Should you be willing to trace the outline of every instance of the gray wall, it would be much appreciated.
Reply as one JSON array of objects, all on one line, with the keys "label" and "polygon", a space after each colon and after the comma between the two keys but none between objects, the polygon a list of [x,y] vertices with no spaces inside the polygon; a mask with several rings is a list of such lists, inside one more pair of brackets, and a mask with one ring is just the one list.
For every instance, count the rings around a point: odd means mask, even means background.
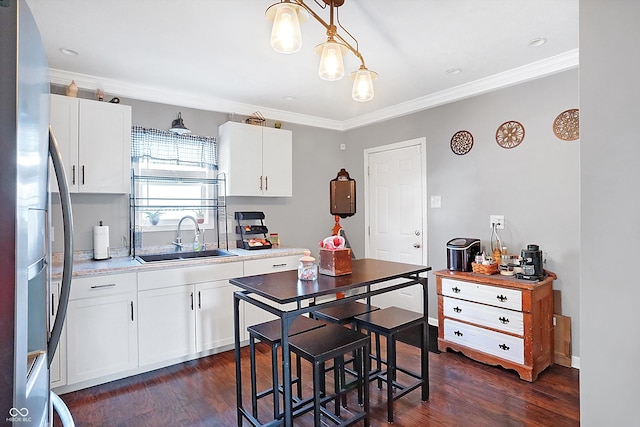
[{"label": "gray wall", "polygon": [[[351,174],[360,184],[363,179],[363,149],[425,136],[427,143],[427,205],[431,195],[441,195],[442,209],[428,209],[428,264],[435,270],[446,268],[446,242],[455,237],[478,237],[489,250],[491,231],[489,219],[490,214],[504,214],[506,228],[499,231],[510,252],[517,254],[530,243],[537,243],[546,254],[546,268],[558,275],[553,288],[561,290],[563,314],[572,317],[574,355],[578,356],[580,330],[579,301],[579,141],[567,142],[557,139],[552,131],[552,123],[557,114],[571,108],[578,108],[579,98],[578,70],[574,70],[385,122],[346,132],[347,162]],[[517,148],[503,149],[495,142],[495,132],[499,125],[508,120],[517,120],[525,127],[525,138]],[[364,195],[357,198],[359,214],[352,218],[348,228],[356,253],[364,254]],[[474,146],[467,155],[459,156],[451,152],[450,139],[457,130],[467,130],[474,135]],[[430,282],[429,316],[437,317],[435,281],[432,275]]]},{"label": "gray wall", "polygon": [[[357,257],[364,257],[364,200],[363,149],[425,136],[427,141],[427,201],[432,194],[442,196],[442,209],[428,209],[428,262],[435,270],[446,268],[446,242],[455,237],[478,237],[488,248],[490,235],[489,214],[504,214],[506,226],[501,235],[511,253],[517,253],[529,243],[538,243],[547,256],[546,268],[559,275],[554,287],[562,292],[563,313],[573,319],[573,353],[578,356],[580,330],[578,253],[579,249],[579,141],[569,142],[559,141],[552,133],[552,123],[557,114],[567,109],[578,107],[578,70],[574,70],[367,127],[341,132],[284,123],[282,127],[293,131],[293,198],[262,198],[228,197],[229,212],[241,210],[259,210],[265,212],[270,231],[279,233],[283,244],[310,248],[316,254],[318,241],[331,233],[334,222],[328,206],[329,182],[343,166],[357,182],[357,215],[341,221]],[[111,243],[115,248],[128,234],[128,200],[126,196],[75,195],[73,200],[76,225],[76,249],[92,249],[91,226],[101,219],[111,226]],[[217,136],[217,126],[231,118],[226,114],[151,103],[121,97],[122,102],[132,106],[134,125],[166,129],[180,110],[186,125],[196,134]],[[523,144],[507,151],[496,144],[495,133],[498,126],[508,120],[517,120],[524,125],[526,133]],[[450,137],[461,128],[474,134],[474,147],[468,155],[456,156],[450,149]],[[145,234],[145,244],[166,244],[174,238],[171,233]],[[435,280],[431,276],[429,298],[429,316],[437,318]],[[338,150],[341,142],[346,144],[346,151]]]},{"label": "gray wall", "polygon": [[603,2],[599,0],[580,0],[580,48],[581,80],[580,84],[582,133],[580,165],[581,191],[581,279],[580,310],[582,314],[580,395],[581,401],[581,425],[586,426],[638,425],[637,405],[640,394],[640,374],[637,367],[640,356],[640,342],[637,331],[638,302],[640,298],[635,257],[640,246],[640,206],[638,198],[640,143],[635,126],[638,122],[640,87],[638,76],[640,57],[638,53],[640,2],[621,0]]}]

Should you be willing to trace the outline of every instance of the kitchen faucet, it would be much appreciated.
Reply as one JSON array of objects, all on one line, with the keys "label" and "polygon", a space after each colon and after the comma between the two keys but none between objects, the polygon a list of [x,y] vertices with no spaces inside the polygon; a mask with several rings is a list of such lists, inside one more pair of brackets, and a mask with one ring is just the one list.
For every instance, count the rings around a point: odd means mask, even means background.
[{"label": "kitchen faucet", "polygon": [[177,226],[176,239],[173,243],[176,247],[176,251],[181,251],[183,247],[181,236],[181,228],[182,222],[186,219],[191,219],[194,223],[195,227],[194,244],[198,244],[199,234],[200,236],[200,230],[197,221],[194,217],[189,215],[186,215],[180,219]]}]

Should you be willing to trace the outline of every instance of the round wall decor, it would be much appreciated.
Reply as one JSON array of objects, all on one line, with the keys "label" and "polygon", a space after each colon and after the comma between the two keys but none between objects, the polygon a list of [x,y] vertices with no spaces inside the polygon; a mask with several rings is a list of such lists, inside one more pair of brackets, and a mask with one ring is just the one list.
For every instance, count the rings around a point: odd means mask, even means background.
[{"label": "round wall decor", "polygon": [[499,145],[504,148],[513,148],[519,145],[523,140],[525,135],[525,131],[523,125],[516,121],[507,121],[499,126],[496,132],[496,140]]},{"label": "round wall decor", "polygon": [[553,123],[553,130],[556,137],[565,141],[571,141],[579,139],[579,109],[569,109],[559,114],[555,119]]},{"label": "round wall decor", "polygon": [[462,130],[457,132],[452,136],[450,144],[451,144],[451,149],[455,154],[460,155],[464,155],[468,153],[471,149],[473,145],[473,137],[471,133],[465,130]]}]

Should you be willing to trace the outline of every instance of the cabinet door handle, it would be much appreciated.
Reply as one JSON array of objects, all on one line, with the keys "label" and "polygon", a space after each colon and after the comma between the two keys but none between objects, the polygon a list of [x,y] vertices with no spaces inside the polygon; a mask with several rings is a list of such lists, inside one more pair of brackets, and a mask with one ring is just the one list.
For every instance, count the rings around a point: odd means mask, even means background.
[{"label": "cabinet door handle", "polygon": [[509,319],[505,317],[501,317],[500,316],[499,321],[504,324],[508,324],[509,323]]},{"label": "cabinet door handle", "polygon": [[76,167],[75,163],[72,167],[72,184],[75,185],[76,183]]},{"label": "cabinet door handle", "polygon": [[510,350],[510,347],[505,344],[501,344],[500,343],[499,348],[506,351]]},{"label": "cabinet door handle", "polygon": [[498,295],[496,298],[501,302],[503,302],[507,301],[508,298],[506,296],[502,295]]},{"label": "cabinet door handle", "polygon": [[201,309],[202,308],[201,301],[201,291],[198,291],[198,309]]},{"label": "cabinet door handle", "polygon": [[83,164],[82,169],[82,177],[81,184],[84,185],[85,185],[85,167]]},{"label": "cabinet door handle", "polygon": [[268,191],[268,176],[265,176],[265,191]]},{"label": "cabinet door handle", "polygon": [[457,331],[454,332],[455,335],[460,337],[463,336],[463,333],[457,330]]},{"label": "cabinet door handle", "polygon": [[456,313],[460,313],[462,310],[462,309],[456,306],[456,307],[453,308],[453,309]]},{"label": "cabinet door handle", "polygon": [[191,305],[191,310],[194,310],[194,296],[193,292],[190,293]]},{"label": "cabinet door handle", "polygon": [[116,283],[111,283],[107,284],[95,285],[91,286],[91,289],[101,289],[115,287],[116,285]]},{"label": "cabinet door handle", "polygon": [[130,301],[131,318],[132,323],[134,320],[134,305],[133,301]]},{"label": "cabinet door handle", "polygon": [[55,303],[54,298],[55,300],[55,295],[53,292],[51,295],[51,316],[54,316],[55,312]]},{"label": "cabinet door handle", "polygon": [[264,177],[260,176],[260,186],[259,188],[261,192],[263,189],[263,185],[262,180],[263,182],[263,178]]},{"label": "cabinet door handle", "polygon": [[459,293],[462,291],[457,287],[453,287],[452,290],[455,293]]}]

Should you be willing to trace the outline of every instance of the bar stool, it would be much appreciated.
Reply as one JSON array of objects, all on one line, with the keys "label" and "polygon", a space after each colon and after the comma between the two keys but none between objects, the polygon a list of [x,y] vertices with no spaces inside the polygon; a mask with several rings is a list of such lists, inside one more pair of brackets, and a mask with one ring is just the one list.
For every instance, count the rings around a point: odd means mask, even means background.
[{"label": "bar stool", "polygon": [[[290,349],[294,354],[312,363],[313,379],[313,403],[294,411],[294,416],[299,416],[313,409],[314,413],[314,425],[319,426],[321,414],[325,416],[339,426],[348,426],[364,419],[364,426],[369,426],[369,372],[367,360],[370,349],[370,340],[369,336],[342,326],[327,324],[326,326],[298,334],[289,338]],[[357,387],[359,398],[363,403],[363,410],[353,413],[352,417],[345,419],[340,418],[340,402],[347,392]],[[344,366],[344,354],[355,352],[354,371],[356,379],[347,383],[343,374]],[[324,378],[326,374],[325,363],[333,358],[334,386],[334,393],[330,394],[326,392]],[[332,400],[336,403],[334,412],[330,412],[326,407],[326,403]]]},{"label": "bar stool", "polygon": [[[324,308],[311,312],[312,317],[340,325],[350,325],[352,329],[357,330],[355,320],[356,316],[379,310],[379,307],[355,301],[350,301],[345,303],[329,307]],[[376,354],[380,354],[380,341],[378,335],[374,333]],[[375,375],[381,371],[381,364],[378,362],[375,369],[370,371],[370,375]],[[343,405],[346,409],[346,397],[343,401]],[[344,361],[349,364],[353,359]],[[362,404],[361,399],[358,403]]]},{"label": "bar stool", "polygon": [[[272,394],[273,396],[273,416],[275,420],[280,417],[279,389],[278,378],[278,363],[277,350],[281,343],[281,319],[277,319],[248,327],[249,339],[252,412],[254,418],[258,419],[257,410],[257,400]],[[271,347],[272,367],[272,386],[264,390],[258,392],[256,382],[255,340],[263,342]],[[293,322],[289,330],[289,336],[291,336],[325,326],[323,322],[318,321],[305,316],[298,316]],[[301,375],[300,358],[296,357],[296,377],[292,379],[292,384],[296,384],[297,388],[297,395],[299,399],[302,397],[301,382]]]},{"label": "bar stool", "polygon": [[[379,363],[386,365],[386,370],[371,376],[370,380],[378,380],[378,387],[381,388],[382,382],[386,382],[387,388],[387,402],[388,422],[392,424],[394,420],[393,411],[393,401],[422,386],[422,401],[428,400],[429,388],[428,380],[427,325],[426,316],[415,312],[396,307],[389,307],[357,316],[355,320],[358,329],[363,329],[386,337],[387,360],[383,360],[379,350],[371,357]],[[396,356],[396,335],[415,327],[420,327],[421,339],[421,368],[419,373],[397,365]],[[406,384],[402,384],[397,381],[397,370],[416,380]]]}]

